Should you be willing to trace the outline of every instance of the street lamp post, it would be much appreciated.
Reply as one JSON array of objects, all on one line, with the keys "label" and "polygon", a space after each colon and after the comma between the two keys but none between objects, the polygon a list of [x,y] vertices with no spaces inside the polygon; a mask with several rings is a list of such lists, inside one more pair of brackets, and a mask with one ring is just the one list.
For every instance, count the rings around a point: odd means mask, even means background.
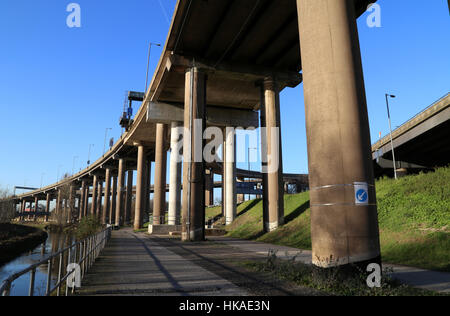
[{"label": "street lamp post", "polygon": [[103,155],[105,154],[106,142],[108,130],[112,130],[112,128],[106,128],[105,132],[104,145],[103,151]]},{"label": "street lamp post", "polygon": [[390,137],[392,156],[393,160],[394,176],[396,180],[397,178],[396,163],[395,159],[395,155],[394,150],[392,133],[391,120],[389,106],[389,97],[392,98],[396,98],[396,96],[395,95],[385,94],[386,100],[387,109],[388,117],[390,132]]},{"label": "street lamp post", "polygon": [[91,147],[95,146],[93,145],[95,144],[90,144],[89,146],[88,157],[87,164],[88,168],[90,164],[90,159]]},{"label": "street lamp post", "polygon": [[149,46],[148,55],[147,74],[146,72],[146,81],[144,93],[146,94],[148,86],[148,81],[149,65],[150,61],[151,47],[153,45],[160,47],[162,45],[158,43],[154,43],[150,42]]}]

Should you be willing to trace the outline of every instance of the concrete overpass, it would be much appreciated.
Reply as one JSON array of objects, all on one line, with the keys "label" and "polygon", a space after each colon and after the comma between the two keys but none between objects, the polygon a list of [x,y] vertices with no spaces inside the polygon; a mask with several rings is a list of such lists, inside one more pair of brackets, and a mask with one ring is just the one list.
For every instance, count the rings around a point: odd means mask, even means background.
[{"label": "concrete overpass", "polygon": [[[196,122],[200,121],[200,136],[208,125],[223,130],[223,205],[227,224],[236,218],[236,173],[234,131],[227,128],[259,121],[259,126],[267,130],[267,137],[262,137],[263,203],[263,224],[266,231],[276,230],[284,222],[282,153],[280,127],[280,93],[284,88],[297,86],[304,80],[309,164],[309,184],[311,192],[313,263],[323,267],[350,263],[377,262],[380,255],[374,181],[366,103],[356,20],[366,10],[369,0],[273,0],[221,1],[178,0],[163,52],[142,105],[133,120],[125,119],[126,131],[111,149],[85,170],[59,182],[14,198],[18,204],[37,203],[42,199],[57,199],[57,213],[65,204],[73,211],[78,200],[79,218],[94,213],[106,223],[108,219],[117,225],[132,221],[136,229],[142,227],[142,214],[149,208],[150,162],[155,161],[155,174],[153,215],[155,219],[164,218],[166,182],[169,182],[169,225],[177,215],[182,217],[182,240],[204,240],[206,193],[211,173],[203,159],[196,159],[196,148],[206,148],[204,139],[195,136]],[[166,180],[167,151],[179,152],[175,130],[182,125],[188,133],[183,134],[183,169],[178,161],[170,161],[170,181]],[[133,174],[136,169],[135,217],[130,219]],[[356,189],[364,190],[365,201],[355,200]],[[341,259],[337,262],[329,262],[330,257]],[[185,188],[181,199],[181,182]],[[165,224],[157,220],[154,224]]]},{"label": "concrete overpass", "polygon": [[[447,94],[399,127],[392,132],[393,144],[397,169],[421,170],[450,165],[450,93]],[[391,147],[390,137],[388,134],[372,146],[372,156],[374,160],[374,167],[377,175],[388,174],[393,174],[392,150]]]}]

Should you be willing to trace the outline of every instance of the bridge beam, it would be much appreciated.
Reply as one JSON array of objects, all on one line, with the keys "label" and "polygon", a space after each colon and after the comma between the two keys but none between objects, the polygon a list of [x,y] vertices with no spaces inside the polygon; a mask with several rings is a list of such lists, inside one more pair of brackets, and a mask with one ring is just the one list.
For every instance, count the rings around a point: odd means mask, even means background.
[{"label": "bridge beam", "polygon": [[168,225],[176,225],[179,223],[179,219],[181,215],[181,190],[182,168],[181,159],[179,159],[180,155],[179,134],[178,130],[181,125],[177,122],[171,122],[171,141],[170,170],[169,195]]},{"label": "bridge beam", "polygon": [[166,182],[167,158],[166,143],[167,133],[168,129],[166,124],[156,124],[156,136],[155,159],[154,193],[153,198],[153,225],[160,225],[165,224],[166,200]]},{"label": "bridge beam", "polygon": [[[207,78],[205,73],[196,68],[190,68],[186,71],[185,88],[185,100],[184,123],[185,130],[191,132],[184,136],[184,144],[183,148],[184,152],[183,189],[182,226],[182,240],[201,241],[205,239],[205,219],[204,172],[205,166],[203,156],[204,140],[195,134],[203,135],[206,123],[206,84]],[[196,120],[201,120],[201,131],[196,123]]]},{"label": "bridge beam", "polygon": [[[359,264],[365,269],[365,262],[380,262],[379,236],[368,117],[354,2],[345,0],[297,0],[299,27],[304,83],[310,188],[312,256],[313,263],[318,266],[329,267],[350,263]],[[367,184],[366,198],[358,201],[356,192],[359,182]]]}]

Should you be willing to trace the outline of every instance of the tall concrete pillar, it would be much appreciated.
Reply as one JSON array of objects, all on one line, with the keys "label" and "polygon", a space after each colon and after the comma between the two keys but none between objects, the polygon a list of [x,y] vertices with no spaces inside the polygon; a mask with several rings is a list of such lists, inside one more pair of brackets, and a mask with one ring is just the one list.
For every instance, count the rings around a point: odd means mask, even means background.
[{"label": "tall concrete pillar", "polygon": [[172,122],[171,127],[171,144],[170,167],[169,197],[168,224],[173,225],[179,224],[181,215],[181,185],[182,173],[181,175],[182,168],[181,159],[179,159],[180,153],[180,149],[178,129],[181,125],[177,122]]},{"label": "tall concrete pillar", "polygon": [[35,212],[34,217],[34,221],[38,220],[37,219],[38,206],[39,200],[37,195],[35,198],[34,214]]},{"label": "tall concrete pillar", "polygon": [[125,160],[123,159],[119,159],[118,179],[117,184],[116,208],[115,221],[115,225],[117,226],[121,226],[123,222],[124,204],[124,188],[125,166]]},{"label": "tall concrete pillar", "polygon": [[137,166],[136,190],[135,212],[134,225],[134,229],[137,230],[142,227],[142,214],[143,208],[145,204],[144,198],[145,198],[144,190],[145,184],[145,177],[144,173],[145,171],[145,167],[144,146],[138,143]]},{"label": "tall concrete pillar", "polygon": [[210,207],[214,205],[214,174],[211,170],[207,169],[205,171],[205,206]]},{"label": "tall concrete pillar", "polygon": [[86,187],[86,180],[82,180],[81,185],[80,193],[81,193],[80,197],[79,206],[79,211],[78,220],[80,221],[84,216],[84,211],[85,205],[84,200],[85,202],[85,197],[86,191],[85,193]]},{"label": "tall concrete pillar", "polygon": [[75,207],[75,194],[76,194],[75,190],[75,186],[72,182],[69,187],[69,203],[68,214],[68,218],[67,222],[70,223],[72,223]]},{"label": "tall concrete pillar", "polygon": [[117,177],[116,175],[112,175],[112,182],[111,197],[110,201],[111,201],[109,216],[109,224],[114,225],[115,223],[116,204],[117,196]]},{"label": "tall concrete pillar", "polygon": [[90,184],[88,180],[86,183],[84,198],[84,204],[83,209],[84,213],[83,216],[86,217],[89,215],[89,202],[90,188]]},{"label": "tall concrete pillar", "polygon": [[101,219],[103,207],[102,209],[103,186],[103,179],[99,178],[98,179],[97,199],[97,203],[96,214],[98,219]]},{"label": "tall concrete pillar", "polygon": [[19,217],[20,221],[23,221],[24,217],[25,208],[26,202],[25,200],[23,200],[22,199],[21,204],[20,219]]},{"label": "tall concrete pillar", "polygon": [[46,195],[46,207],[45,211],[46,213],[45,218],[45,222],[48,222],[49,215],[50,211],[51,195],[52,194],[48,193]]},{"label": "tall concrete pillar", "polygon": [[126,196],[124,220],[127,225],[130,223],[132,210],[131,211],[132,203],[132,199],[133,191],[132,193],[133,187],[133,170],[128,170],[127,177],[127,181]]},{"label": "tall concrete pillar", "polygon": [[232,223],[236,217],[237,204],[236,185],[236,155],[235,144],[236,140],[234,128],[225,128],[224,141],[224,157],[225,181],[224,180],[225,188],[225,200],[224,206],[226,226]]},{"label": "tall concrete pillar", "polygon": [[62,203],[62,199],[61,197],[62,193],[60,188],[58,188],[57,194],[56,209],[56,215],[59,216],[60,216],[62,209],[61,205]]},{"label": "tall concrete pillar", "polygon": [[273,78],[265,78],[262,88],[263,90],[261,104],[263,104],[261,111],[265,112],[263,117],[264,121],[262,124],[265,128],[262,132],[262,154],[264,159],[262,171],[265,175],[266,187],[264,193],[266,196],[263,201],[266,205],[262,208],[266,213],[264,217],[264,231],[269,232],[274,230],[284,223],[284,197],[283,176],[282,157],[281,134],[280,106],[279,91],[278,85]]},{"label": "tall concrete pillar", "polygon": [[106,168],[105,175],[105,185],[104,202],[103,206],[102,219],[101,221],[103,225],[107,224],[107,216],[110,209],[111,201],[111,170],[110,168]]},{"label": "tall concrete pillar", "polygon": [[313,263],[318,266],[327,267],[351,263],[360,264],[364,269],[367,262],[381,262],[380,254],[379,235],[368,117],[354,1],[344,0],[297,0],[305,98],[310,190],[312,255]]},{"label": "tall concrete pillar", "polygon": [[155,159],[155,171],[154,184],[153,207],[153,225],[160,225],[165,223],[166,201],[166,177],[167,155],[165,140],[167,136],[167,125],[163,124],[156,124],[156,136]]},{"label": "tall concrete pillar", "polygon": [[91,204],[91,215],[96,215],[97,205],[97,196],[98,182],[98,178],[95,174],[93,177],[92,193]]},{"label": "tall concrete pillar", "polygon": [[190,135],[184,135],[184,143],[183,194],[182,223],[182,240],[186,240],[197,241],[204,240],[205,216],[204,170],[203,149],[205,143],[202,136],[206,125],[206,74],[195,68],[191,68],[186,72],[185,87],[185,99],[184,122],[185,131],[188,130]]}]

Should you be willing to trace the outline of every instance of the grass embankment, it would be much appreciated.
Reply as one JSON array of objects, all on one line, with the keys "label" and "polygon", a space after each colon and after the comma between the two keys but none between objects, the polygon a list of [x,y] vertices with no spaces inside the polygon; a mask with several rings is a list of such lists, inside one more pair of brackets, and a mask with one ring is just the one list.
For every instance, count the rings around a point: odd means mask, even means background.
[{"label": "grass embankment", "polygon": [[[376,182],[381,248],[383,261],[387,262],[443,271],[450,271],[450,168],[441,168],[432,173],[407,176],[396,181],[392,179],[383,179]],[[238,207],[238,217],[232,225],[227,226],[228,236],[294,247],[302,249],[311,249],[309,194],[305,193],[285,196],[285,224],[276,231],[264,234],[262,230],[262,200],[247,201]],[[213,217],[220,212],[220,207],[207,209],[207,217]]]},{"label": "grass embankment", "polygon": [[32,250],[40,244],[44,242],[47,237],[47,233],[40,229],[35,227],[5,223],[0,225],[0,265],[1,265],[13,259],[23,253]]}]

